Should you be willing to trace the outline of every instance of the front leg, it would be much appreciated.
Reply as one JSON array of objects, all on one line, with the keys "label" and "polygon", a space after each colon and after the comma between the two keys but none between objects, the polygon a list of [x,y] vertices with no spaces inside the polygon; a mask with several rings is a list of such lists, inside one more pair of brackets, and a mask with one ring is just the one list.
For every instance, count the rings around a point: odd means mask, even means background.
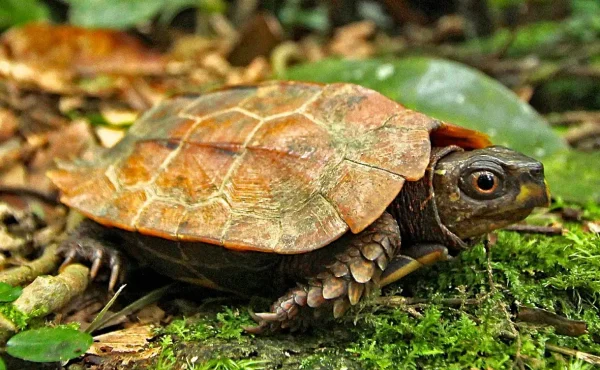
[{"label": "front leg", "polygon": [[450,259],[447,248],[439,244],[416,244],[406,249],[402,249],[392,260],[382,275],[379,283],[383,287],[399,280],[405,276],[424,266],[432,264],[436,262]]},{"label": "front leg", "polygon": [[100,269],[106,266],[110,271],[109,286],[109,290],[112,291],[119,280],[123,281],[125,273],[124,269],[126,265],[124,255],[118,250],[119,244],[108,228],[88,219],[84,219],[59,246],[58,253],[64,257],[64,261],[60,269],[73,262],[91,262],[90,275],[92,279],[96,278]]},{"label": "front leg", "polygon": [[293,330],[306,326],[325,309],[331,309],[335,318],[340,317],[349,307],[358,303],[365,293],[380,285],[380,277],[400,246],[400,232],[396,221],[389,213],[384,213],[380,218],[359,234],[349,233],[330,245],[316,251],[301,255],[291,256],[282,263],[282,275],[293,277],[299,283],[271,305],[271,312],[253,315],[259,326],[246,329],[254,333],[285,328]]}]

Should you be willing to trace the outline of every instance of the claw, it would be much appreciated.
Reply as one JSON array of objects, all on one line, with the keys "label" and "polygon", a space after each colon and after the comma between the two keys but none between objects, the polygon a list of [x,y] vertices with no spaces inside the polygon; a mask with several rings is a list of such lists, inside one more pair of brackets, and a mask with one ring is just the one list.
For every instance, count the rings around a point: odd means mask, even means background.
[{"label": "claw", "polygon": [[262,325],[258,325],[256,326],[243,326],[242,329],[247,332],[251,334],[259,335],[265,333],[266,326]]},{"label": "claw", "polygon": [[93,258],[93,262],[90,271],[90,276],[93,281],[96,277],[102,264],[103,260],[104,253],[100,250],[99,250],[97,251],[96,251]]},{"label": "claw", "polygon": [[108,289],[110,292],[114,291],[114,287],[116,286],[117,281],[120,277],[120,264],[116,264],[112,267],[109,282]]},{"label": "claw", "polygon": [[62,271],[65,267],[69,265],[75,261],[77,256],[77,251],[74,249],[70,249],[65,256],[63,262],[59,268],[59,271]]},{"label": "claw", "polygon": [[258,318],[258,322],[278,322],[280,321],[280,317],[281,316],[276,313],[268,312],[264,312],[266,313],[257,313],[253,314]]}]

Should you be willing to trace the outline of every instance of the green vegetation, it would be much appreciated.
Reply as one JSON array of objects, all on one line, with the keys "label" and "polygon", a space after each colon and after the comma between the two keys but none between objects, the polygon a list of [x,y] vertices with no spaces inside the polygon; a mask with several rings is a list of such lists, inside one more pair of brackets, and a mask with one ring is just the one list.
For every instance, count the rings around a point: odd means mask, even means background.
[{"label": "green vegetation", "polygon": [[[390,369],[446,368],[451,369],[476,368],[509,368],[513,365],[534,369],[591,369],[591,365],[573,357],[557,354],[546,347],[558,346],[595,355],[600,354],[600,246],[600,235],[582,231],[582,226],[572,224],[563,236],[526,235],[505,231],[499,231],[497,243],[490,248],[489,260],[485,248],[481,245],[463,253],[450,262],[441,263],[407,277],[397,286],[385,291],[384,296],[398,294],[409,297],[403,304],[391,306],[385,298],[367,301],[339,322],[303,334],[254,337],[243,333],[242,327],[252,323],[245,307],[220,306],[214,311],[203,312],[191,318],[175,320],[160,332],[161,353],[156,369],[168,369],[186,362],[187,369],[246,369],[269,368],[269,364],[286,368],[319,369],[357,368]],[[516,318],[521,307],[540,308],[570,319],[585,321],[588,329],[585,335],[574,337],[557,334],[554,327],[523,322]],[[583,216],[595,219],[600,215],[598,205],[591,204],[584,209]]]},{"label": "green vegetation", "polygon": [[[488,273],[486,252],[482,246],[461,254],[455,261],[435,266],[406,280],[401,284],[413,288],[411,294],[417,297],[429,297],[429,303],[413,306],[412,310],[381,308],[359,315],[360,325],[353,329],[358,337],[348,350],[358,355],[362,361],[374,368],[443,368],[456,369],[472,367],[479,368],[510,368],[510,363],[521,362],[533,368],[563,368],[566,360],[574,368],[587,368],[573,359],[545,355],[545,343],[567,347],[590,353],[600,354],[600,344],[597,337],[600,332],[600,307],[597,302],[600,292],[600,239],[598,235],[582,232],[579,227],[572,227],[563,237],[525,236],[510,232],[500,232],[498,242],[492,249],[490,266],[492,285]],[[584,320],[588,326],[588,334],[575,338],[556,334],[551,327],[538,327],[515,321],[514,316],[520,306],[542,308],[572,319]],[[464,301],[463,306],[447,305],[448,298],[458,298]]]}]

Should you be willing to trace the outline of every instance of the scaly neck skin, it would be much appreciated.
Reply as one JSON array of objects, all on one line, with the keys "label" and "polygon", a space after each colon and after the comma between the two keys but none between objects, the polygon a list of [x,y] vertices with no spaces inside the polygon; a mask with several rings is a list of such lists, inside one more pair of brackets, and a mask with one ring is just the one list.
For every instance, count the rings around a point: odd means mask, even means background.
[{"label": "scaly neck skin", "polygon": [[463,241],[444,226],[441,221],[436,206],[433,185],[434,170],[438,160],[449,153],[463,150],[458,147],[450,146],[442,148],[433,148],[431,160],[423,178],[418,181],[405,183],[400,193],[388,208],[388,212],[392,214],[399,224],[402,241],[402,246],[412,245],[424,243],[437,243],[448,247],[450,254],[455,254],[472,244],[473,240]]}]

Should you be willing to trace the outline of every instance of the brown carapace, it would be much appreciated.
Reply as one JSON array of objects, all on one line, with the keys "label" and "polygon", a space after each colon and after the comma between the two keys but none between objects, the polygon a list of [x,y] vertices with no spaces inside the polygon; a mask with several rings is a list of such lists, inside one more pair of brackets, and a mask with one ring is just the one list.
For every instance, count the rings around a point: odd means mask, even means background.
[{"label": "brown carapace", "polygon": [[[466,151],[488,147],[490,143],[486,136],[478,132],[442,122],[406,108],[374,91],[357,85],[340,83],[327,85],[299,82],[266,82],[258,85],[231,87],[193,98],[182,97],[163,102],[148,112],[133,125],[124,139],[93,162],[65,164],[48,175],[62,192],[61,201],[87,216],[96,227],[107,226],[128,241],[124,248],[172,277],[230,291],[254,294],[263,285],[272,285],[264,291],[287,290],[291,278],[302,283],[278,300],[272,313],[256,317],[262,325],[300,327],[299,307],[320,307],[332,303],[336,316],[359,299],[366,283],[376,285],[400,246],[399,220],[393,220],[386,210],[397,198],[406,182],[420,181],[430,166],[432,147],[449,147]],[[268,280],[252,276],[263,273],[268,268]],[[253,279],[251,290],[243,281]],[[410,257],[417,262],[421,251]]]}]

